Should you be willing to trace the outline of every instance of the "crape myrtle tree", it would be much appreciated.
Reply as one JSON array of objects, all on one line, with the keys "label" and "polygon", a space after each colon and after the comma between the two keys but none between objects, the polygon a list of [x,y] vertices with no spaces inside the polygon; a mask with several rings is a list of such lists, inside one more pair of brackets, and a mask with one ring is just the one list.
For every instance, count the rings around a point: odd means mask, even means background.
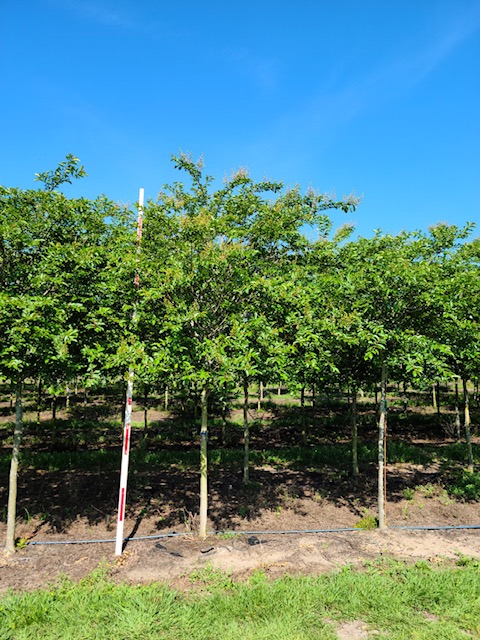
[{"label": "crape myrtle tree", "polygon": [[440,224],[430,228],[428,236],[425,236],[425,252],[431,277],[431,288],[424,302],[432,308],[432,321],[428,327],[429,334],[449,348],[448,364],[450,371],[449,376],[461,381],[464,400],[464,424],[469,470],[473,472],[473,456],[471,443],[468,381],[477,377],[479,372],[478,355],[480,347],[480,325],[479,302],[480,280],[480,239],[467,241],[473,227],[471,223],[460,229],[454,225]]},{"label": "crape myrtle tree", "polygon": [[77,372],[88,366],[89,349],[95,349],[95,342],[112,338],[110,327],[119,323],[118,317],[109,304],[112,273],[111,256],[119,253],[112,250],[112,238],[123,236],[118,230],[124,226],[118,208],[103,198],[93,202],[83,199],[70,199],[56,189],[63,184],[86,174],[76,157],[68,156],[54,171],[38,174],[37,178],[43,182],[44,189],[32,190],[0,187],[0,335],[0,374],[14,381],[16,397],[15,425],[10,474],[7,525],[6,551],[14,551],[18,465],[23,429],[23,391],[26,378],[67,381]]},{"label": "crape myrtle tree", "polygon": [[[428,367],[434,368],[438,376],[443,376],[448,369],[446,361],[450,349],[425,332],[431,321],[431,310],[423,304],[431,285],[428,272],[422,259],[423,238],[417,233],[402,233],[396,236],[377,234],[371,239],[360,238],[341,247],[340,256],[344,269],[342,277],[347,286],[351,283],[353,294],[350,298],[349,308],[366,333],[359,341],[360,352],[364,350],[363,357],[377,368],[377,379],[381,380],[381,394],[378,439],[378,485],[379,525],[382,529],[386,527],[385,512],[385,479],[387,406],[386,389],[388,368],[394,374],[404,370],[413,378],[420,378]],[[345,343],[352,342],[350,329],[345,334]]]},{"label": "crape myrtle tree", "polygon": [[[291,284],[288,289],[290,296],[290,304],[285,315],[285,329],[291,349],[288,364],[289,378],[293,386],[300,391],[301,419],[301,438],[303,443],[307,442],[305,403],[305,389],[314,387],[320,382],[329,383],[339,372],[334,355],[337,345],[332,330],[332,313],[337,307],[337,294],[336,269],[338,246],[352,233],[352,227],[347,225],[342,227],[331,237],[332,222],[326,218],[316,230],[317,240],[311,242],[298,258],[290,273]],[[351,209],[355,208],[357,200],[351,197],[348,204]]]},{"label": "crape myrtle tree", "polygon": [[[352,204],[347,200],[340,203],[311,191],[304,195],[297,189],[284,191],[281,182],[253,182],[243,169],[235,173],[217,190],[212,189],[212,178],[203,176],[201,163],[183,155],[174,158],[175,167],[186,172],[190,183],[189,188],[179,182],[164,189],[156,202],[146,206],[141,268],[143,283],[139,321],[155,362],[168,362],[178,377],[198,388],[201,407],[200,455],[200,537],[206,537],[207,515],[207,436],[209,391],[236,380],[239,372],[256,375],[260,373],[258,359],[249,356],[248,349],[258,349],[264,339],[253,339],[253,333],[283,327],[278,321],[278,305],[263,303],[269,314],[267,323],[252,322],[252,305],[262,290],[262,299],[271,303],[278,299],[277,279],[290,271],[298,254],[309,244],[301,230],[304,224],[316,224],[325,219],[324,210],[337,206],[348,210]],[[235,337],[242,326],[242,333],[252,332],[252,340]]]},{"label": "crape myrtle tree", "polygon": [[149,203],[145,210],[141,271],[143,283],[139,308],[139,328],[147,338],[153,361],[164,377],[169,367],[178,379],[194,387],[199,393],[201,412],[200,448],[200,537],[206,537],[208,499],[207,488],[208,396],[213,390],[233,380],[234,374],[229,365],[228,340],[240,306],[247,302],[248,292],[245,287],[250,263],[250,247],[230,232],[239,217],[240,202],[245,207],[241,194],[249,183],[241,172],[219,190],[210,192],[211,179],[203,176],[200,164],[183,155],[173,159],[177,168],[185,171],[190,181],[190,188],[179,182],[161,192],[156,203]]},{"label": "crape myrtle tree", "polygon": [[243,395],[243,424],[244,446],[243,477],[244,484],[249,482],[249,459],[250,435],[249,412],[249,387],[252,380],[280,379],[284,376],[286,359],[288,352],[288,346],[282,338],[281,333],[269,320],[266,312],[262,312],[262,307],[265,301],[258,300],[258,307],[253,303],[248,313],[242,312],[233,319],[231,330],[226,340],[226,350],[234,379],[242,389]]}]

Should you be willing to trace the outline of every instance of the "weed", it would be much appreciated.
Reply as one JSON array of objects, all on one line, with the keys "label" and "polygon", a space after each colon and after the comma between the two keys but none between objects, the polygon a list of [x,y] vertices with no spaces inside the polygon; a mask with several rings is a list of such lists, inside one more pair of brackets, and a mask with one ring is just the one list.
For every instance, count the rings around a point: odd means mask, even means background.
[{"label": "weed", "polygon": [[408,487],[403,490],[403,497],[408,500],[411,501],[413,501],[415,494],[415,489],[411,488],[412,487]]},{"label": "weed", "polygon": [[249,509],[247,506],[241,505],[238,508],[238,513],[240,516],[240,517],[244,518],[248,517],[249,513]]},{"label": "weed", "polygon": [[23,549],[27,547],[29,543],[28,539],[27,539],[23,537],[19,537],[15,539],[15,547],[18,549]]},{"label": "weed", "polygon": [[447,487],[447,492],[456,498],[475,501],[480,498],[480,476],[464,469],[452,475]]},{"label": "weed", "polygon": [[430,498],[436,496],[441,495],[442,489],[441,485],[436,484],[428,483],[425,485],[419,485],[415,487],[415,490],[425,497]]},{"label": "weed", "polygon": [[359,529],[363,529],[370,530],[378,528],[379,522],[378,517],[373,515],[368,512],[368,510],[364,509],[364,515],[354,526]]},{"label": "weed", "polygon": [[227,531],[223,532],[217,532],[216,535],[217,538],[222,539],[228,540],[231,539],[238,537],[238,534],[232,531]]}]

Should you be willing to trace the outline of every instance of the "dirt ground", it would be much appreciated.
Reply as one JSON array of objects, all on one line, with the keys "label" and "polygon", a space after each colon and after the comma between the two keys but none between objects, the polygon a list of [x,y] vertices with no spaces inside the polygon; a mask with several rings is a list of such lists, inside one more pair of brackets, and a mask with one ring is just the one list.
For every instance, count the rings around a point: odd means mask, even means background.
[{"label": "dirt ground", "polygon": [[[157,536],[151,539],[128,541],[121,557],[114,556],[114,542],[59,544],[54,543],[77,540],[112,540],[115,536],[115,525],[102,519],[93,524],[85,518],[78,518],[61,534],[39,522],[20,523],[17,533],[31,542],[10,557],[0,556],[0,591],[34,589],[50,583],[64,575],[78,581],[101,564],[108,567],[109,573],[115,580],[138,584],[161,580],[177,588],[188,588],[190,573],[206,567],[218,568],[241,580],[260,568],[273,578],[286,574],[317,574],[348,565],[361,567],[365,562],[382,556],[410,561],[427,560],[438,564],[455,561],[464,556],[480,558],[480,530],[412,531],[391,528],[384,532],[374,530],[316,533],[303,533],[299,530],[348,527],[353,525],[355,518],[347,505],[335,505],[326,500],[317,501],[304,496],[285,508],[261,511],[257,517],[239,523],[235,529],[247,532],[241,535],[223,534],[210,536],[204,541],[188,530],[195,521],[180,526],[167,537],[160,531],[156,517],[131,518],[126,522],[125,535]],[[395,526],[409,526],[413,523],[424,526],[433,520],[451,525],[474,521],[478,514],[478,504],[442,504],[436,496],[418,498],[408,505],[390,504],[389,524]],[[409,508],[420,515],[405,519],[405,509]],[[261,533],[261,531],[288,531],[298,533]],[[5,531],[2,523],[0,534],[3,538]]]},{"label": "dirt ground", "polygon": [[[119,470],[93,468],[89,471],[24,468],[19,477],[17,536],[25,546],[9,557],[0,552],[0,591],[35,589],[65,576],[80,580],[101,564],[105,565],[114,579],[136,584],[162,580],[175,587],[188,588],[190,574],[199,569],[212,566],[228,572],[240,580],[260,568],[273,578],[288,573],[316,574],[347,565],[359,566],[380,556],[412,561],[426,560],[441,564],[455,561],[462,556],[480,558],[480,529],[410,531],[397,527],[480,525],[480,503],[453,500],[444,489],[442,470],[438,464],[418,465],[405,463],[387,465],[388,531],[364,530],[306,533],[311,530],[352,528],[362,519],[376,514],[377,473],[375,464],[364,465],[357,479],[329,465],[300,470],[290,467],[259,466],[251,468],[251,484],[247,487],[243,484],[241,469],[232,466],[212,467],[209,478],[209,531],[242,532],[211,535],[203,542],[194,534],[198,529],[198,471],[176,465],[166,469],[133,470],[129,480],[124,536],[147,539],[129,541],[121,558],[114,555]],[[252,435],[252,447],[260,449],[294,441],[299,434],[273,430]],[[4,472],[0,478],[0,507],[6,505],[8,477]],[[42,451],[46,443],[37,444],[33,433],[28,443],[32,450]],[[0,521],[0,545],[5,540],[5,524],[3,516]],[[420,435],[412,432],[407,440],[421,444]],[[120,440],[100,445],[118,449]],[[85,541],[99,542],[67,544],[57,543]],[[59,440],[63,442],[68,434],[59,433]],[[168,440],[164,440],[161,447],[169,447]],[[182,443],[185,448],[193,446],[191,442]],[[164,417],[152,413],[151,419]]]}]

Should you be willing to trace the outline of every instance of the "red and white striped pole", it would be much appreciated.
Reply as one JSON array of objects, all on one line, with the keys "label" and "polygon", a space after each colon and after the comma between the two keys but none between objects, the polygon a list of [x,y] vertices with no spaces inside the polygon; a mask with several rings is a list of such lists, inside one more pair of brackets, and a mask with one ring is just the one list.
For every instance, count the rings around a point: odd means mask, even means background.
[{"label": "red and white striped pole", "polygon": [[[122,454],[119,495],[117,521],[116,543],[115,548],[115,555],[120,556],[123,550],[123,538],[125,514],[126,497],[128,474],[131,433],[131,420],[133,396],[133,382],[134,372],[131,366],[128,376],[124,422]],[[139,253],[142,233],[142,222],[144,199],[144,188],[139,189],[138,213],[137,232],[137,253]],[[134,304],[132,316],[132,324],[135,324],[136,318],[136,304]],[[139,276],[137,271],[135,278],[135,284],[138,291],[139,285]]]}]

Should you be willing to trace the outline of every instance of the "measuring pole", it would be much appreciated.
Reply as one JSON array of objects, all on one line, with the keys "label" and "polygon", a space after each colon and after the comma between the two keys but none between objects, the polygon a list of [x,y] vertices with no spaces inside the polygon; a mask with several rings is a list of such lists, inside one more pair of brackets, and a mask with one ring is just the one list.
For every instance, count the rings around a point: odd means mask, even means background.
[{"label": "measuring pole", "polygon": [[[131,433],[131,422],[134,372],[131,366],[128,375],[126,399],[124,421],[122,455],[120,481],[117,521],[117,525],[115,553],[118,556],[122,554],[123,546],[123,538],[128,472],[130,447]],[[142,187],[139,191],[137,233],[137,255],[140,251],[140,246],[142,234],[142,222],[144,199],[144,190]],[[132,325],[135,325],[136,319],[136,301],[135,299],[132,314]],[[137,292],[139,285],[139,275],[137,270],[135,277],[135,286]]]}]

